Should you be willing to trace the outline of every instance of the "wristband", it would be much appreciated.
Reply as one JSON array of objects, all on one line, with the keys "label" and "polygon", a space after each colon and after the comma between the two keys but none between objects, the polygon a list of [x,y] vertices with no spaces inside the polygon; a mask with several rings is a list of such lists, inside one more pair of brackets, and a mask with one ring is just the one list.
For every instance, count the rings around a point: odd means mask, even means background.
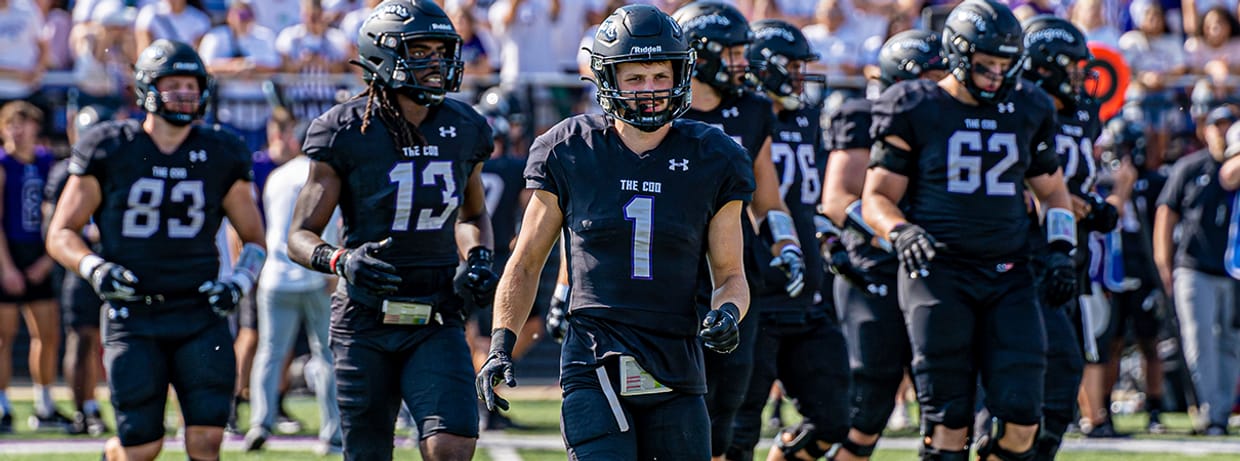
[{"label": "wristband", "polygon": [[489,249],[484,246],[477,246],[470,249],[467,253],[467,262],[469,266],[486,265],[484,266],[491,267],[493,263],[493,250]]},{"label": "wristband", "polygon": [[346,253],[346,249],[336,249],[332,255],[330,259],[329,265],[331,272],[341,276],[344,276],[339,271],[338,264],[337,264],[341,257]]},{"label": "wristband", "polygon": [[330,244],[326,243],[322,243],[315,247],[312,252],[310,260],[310,268],[316,271],[329,274],[334,274],[331,263],[332,258],[335,254],[337,248]]},{"label": "wristband", "polygon": [[772,210],[767,213],[766,219],[767,225],[771,233],[772,241],[777,242],[787,240],[798,242],[797,236],[792,218],[787,212],[776,210]]},{"label": "wristband", "polygon": [[1053,243],[1057,241],[1062,241],[1075,248],[1077,241],[1077,232],[1075,218],[1071,211],[1061,208],[1048,208],[1045,219],[1048,243]]},{"label": "wristband", "polygon": [[740,321],[740,316],[739,309],[737,305],[731,302],[724,302],[718,309],[731,317],[735,321],[739,323]]},{"label": "wristband", "polygon": [[79,261],[78,270],[78,275],[85,279],[89,279],[94,270],[107,261],[95,254],[88,254]]},{"label": "wristband", "polygon": [[862,203],[859,199],[847,205],[846,210],[845,228],[853,230],[861,234],[867,243],[872,239],[878,243],[878,247],[883,250],[888,252],[892,251],[891,243],[882,237],[878,237],[876,232],[865,221],[862,214]]},{"label": "wristband", "polygon": [[553,298],[557,299],[561,301],[567,301],[569,295],[570,289],[570,285],[566,284],[561,284],[557,283],[553,296]]},{"label": "wristband", "polygon": [[248,294],[256,282],[265,262],[266,256],[266,251],[259,245],[252,243],[246,243],[241,252],[230,276],[229,280],[237,284],[243,295]]},{"label": "wristband", "polygon": [[491,335],[491,342],[490,353],[493,354],[498,351],[503,351],[510,356],[514,348],[517,338],[515,332],[507,328],[493,328]]}]

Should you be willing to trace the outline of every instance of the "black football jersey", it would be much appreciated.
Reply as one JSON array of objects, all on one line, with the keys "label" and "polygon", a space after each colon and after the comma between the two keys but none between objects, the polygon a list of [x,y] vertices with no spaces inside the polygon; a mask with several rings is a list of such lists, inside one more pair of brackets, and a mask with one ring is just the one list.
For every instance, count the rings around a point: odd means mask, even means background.
[{"label": "black football jersey", "polygon": [[481,177],[484,189],[487,209],[491,217],[495,251],[495,268],[502,269],[510,254],[511,245],[523,216],[523,209],[519,209],[519,198],[524,186],[523,174],[526,160],[509,156],[502,156],[486,160],[483,166]]},{"label": "black football jersey", "polygon": [[1055,134],[1058,130],[1053,103],[1048,95],[1029,82],[1018,84],[1007,101],[999,104],[971,106],[960,102],[931,80],[903,81],[888,88],[873,104],[871,134],[876,141],[892,136],[904,139],[912,149],[908,154],[876,151],[871,164],[910,178],[901,207],[908,219],[924,228],[946,247],[945,252],[962,258],[976,260],[1019,259],[1029,256],[1028,221],[1024,196],[1024,179],[1054,172],[1060,165],[1053,148]]},{"label": "black football jersey", "polygon": [[1072,109],[1066,109],[1058,112],[1059,130],[1055,136],[1054,147],[1059,158],[1065,180],[1069,193],[1079,196],[1084,196],[1094,191],[1098,173],[1094,156],[1093,145],[1102,130],[1097,107],[1088,105]]},{"label": "black football jersey", "polygon": [[[827,158],[820,118],[822,109],[815,107],[777,113],[771,137],[771,155],[779,181],[779,191],[784,202],[788,208],[804,251],[805,273],[805,285],[800,295],[790,300],[783,288],[788,279],[779,269],[766,266],[762,269],[766,281],[761,303],[767,311],[784,308],[802,309],[813,304],[814,294],[821,289],[824,271],[821,253],[811,250],[817,248],[816,229],[813,221],[822,192],[822,177]],[[763,240],[766,247],[773,243]]]},{"label": "black football jersey", "polygon": [[[863,98],[848,98],[829,115],[829,124],[826,134],[826,146],[829,151],[856,149],[863,149],[868,153],[873,143],[870,133],[871,119],[871,101]],[[850,262],[858,269],[868,271],[880,271],[884,274],[894,275],[898,264],[894,254],[875,247],[864,237],[850,232],[845,232],[841,237],[849,253]]]},{"label": "black football jersey", "polygon": [[751,160],[756,158],[766,140],[772,132],[775,120],[771,101],[765,97],[744,91],[739,97],[725,97],[718,107],[708,112],[690,109],[682,118],[703,122],[720,129],[745,149]]},{"label": "black football jersey", "polygon": [[568,306],[576,314],[598,317],[679,336],[694,336],[699,325],[693,300],[705,256],[709,222],[719,209],[733,200],[749,201],[754,187],[752,169],[742,149],[719,130],[690,120],[676,120],[661,145],[639,157],[626,147],[604,115],[580,115],[564,120],[533,143],[525,172],[527,187],[555,193],[563,214],[572,289]]},{"label": "black football jersey", "polygon": [[102,122],[84,133],[74,147],[69,174],[96,177],[101,187],[101,202],[93,217],[100,231],[100,255],[131,270],[139,279],[138,292],[151,295],[184,295],[196,292],[199,285],[218,276],[220,256],[216,243],[216,235],[224,215],[223,199],[237,181],[252,181],[251,154],[241,139],[215,126],[194,126],[179,148],[171,154],[162,154],[137,120]]},{"label": "black football jersey", "polygon": [[376,113],[370,117],[370,124],[364,134],[360,128],[367,105],[366,98],[356,98],[332,108],[314,120],[309,127],[303,149],[308,158],[331,165],[341,179],[340,209],[343,217],[343,234],[345,246],[350,248],[391,237],[394,242],[377,257],[398,267],[433,267],[456,266],[459,260],[455,238],[455,223],[469,177],[476,165],[486,160],[493,149],[491,130],[485,119],[464,103],[451,99],[430,108],[427,117],[418,128],[428,144],[415,146],[397,146],[392,134],[396,128],[388,127]]}]

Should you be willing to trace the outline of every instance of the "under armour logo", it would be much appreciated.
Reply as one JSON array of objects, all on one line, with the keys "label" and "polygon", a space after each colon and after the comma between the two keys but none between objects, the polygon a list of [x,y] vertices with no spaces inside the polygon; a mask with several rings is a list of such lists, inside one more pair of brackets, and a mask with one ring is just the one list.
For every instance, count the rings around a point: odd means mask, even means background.
[{"label": "under armour logo", "polygon": [[739,117],[739,109],[736,107],[729,107],[731,108],[721,110],[721,115],[725,118]]},{"label": "under armour logo", "polygon": [[1000,103],[997,106],[999,113],[1014,113],[1015,111],[1014,103],[1010,102]]},{"label": "under armour logo", "polygon": [[888,293],[888,288],[886,284],[879,284],[871,283],[866,285],[866,290],[872,295],[880,297],[886,297]]},{"label": "under armour logo", "polygon": [[678,161],[675,159],[669,159],[669,165],[668,169],[671,171],[675,171],[678,169],[681,171],[687,171],[689,166],[689,159],[681,159]]},{"label": "under armour logo", "polygon": [[456,130],[455,126],[451,126],[447,127],[438,127],[440,137],[447,137],[456,138]]},{"label": "under armour logo", "polygon": [[1089,114],[1087,111],[1083,110],[1078,110],[1077,112],[1077,116],[1078,120],[1084,122],[1090,120]]},{"label": "under armour logo", "polygon": [[796,117],[796,122],[799,127],[803,128],[808,127],[809,123],[809,121],[807,117],[803,116],[800,116]]},{"label": "under armour logo", "polygon": [[207,154],[205,150],[193,150],[188,152],[188,157],[191,162],[203,162],[207,161]]}]

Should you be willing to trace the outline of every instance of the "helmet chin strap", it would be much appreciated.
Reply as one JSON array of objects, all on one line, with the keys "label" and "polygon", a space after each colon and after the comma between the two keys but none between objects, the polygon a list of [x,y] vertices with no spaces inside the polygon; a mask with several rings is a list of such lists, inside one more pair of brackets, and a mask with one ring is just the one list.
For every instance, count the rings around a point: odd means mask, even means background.
[{"label": "helmet chin strap", "polygon": [[437,105],[443,102],[444,98],[444,94],[434,94],[424,89],[415,88],[410,86],[403,86],[394,90],[398,93],[410,98],[414,102],[420,105],[427,106]]}]

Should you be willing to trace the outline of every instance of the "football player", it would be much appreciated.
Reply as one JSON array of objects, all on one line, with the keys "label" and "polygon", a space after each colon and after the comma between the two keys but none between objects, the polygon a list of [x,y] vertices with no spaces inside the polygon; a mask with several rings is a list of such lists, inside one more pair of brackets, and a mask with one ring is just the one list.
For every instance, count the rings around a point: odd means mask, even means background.
[{"label": "football player", "polygon": [[1048,233],[1047,276],[1050,289],[1042,301],[1057,306],[1075,294],[1075,273],[1070,254],[1076,244],[1076,224],[1053,145],[1056,123],[1052,99],[1034,85],[1018,85],[1023,51],[1022,28],[1008,7],[993,0],[967,0],[954,8],[945,21],[942,40],[951,75],[938,82],[917,79],[891,85],[873,105],[871,132],[875,142],[861,200],[865,221],[892,245],[899,260],[897,287],[911,342],[913,376],[921,408],[923,445],[921,455],[924,460],[965,460],[968,453],[968,430],[974,418],[972,399],[979,372],[996,428],[988,442],[979,446],[980,459],[1020,460],[1030,458],[1041,419],[1046,340],[1029,261],[1030,247],[1024,192],[1027,182],[1045,211]]},{"label": "football player", "polygon": [[[1116,226],[1117,210],[1094,192],[1097,171],[1094,159],[1093,144],[1101,130],[1097,105],[1084,91],[1086,67],[1091,58],[1084,34],[1069,21],[1050,15],[1038,15],[1023,22],[1024,42],[1027,58],[1024,78],[1040,87],[1051,96],[1057,111],[1059,126],[1054,138],[1053,148],[1058,156],[1077,222],[1077,249],[1075,260],[1078,294],[1088,293],[1089,232],[1108,232]],[[1079,313],[1078,296],[1070,296],[1065,306],[1041,302],[1041,309],[1047,336],[1047,367],[1045,380],[1042,427],[1038,435],[1036,459],[1054,459],[1068,424],[1073,421],[1082,372],[1085,366],[1081,338],[1067,312]],[[1035,225],[1030,240],[1034,247],[1035,275],[1046,290],[1054,280],[1042,273],[1047,260],[1042,229]],[[978,443],[984,443],[988,435],[984,431],[978,434]]]},{"label": "football player", "polygon": [[[707,388],[702,347],[724,354],[737,349],[740,323],[750,299],[743,267],[740,215],[753,190],[752,168],[743,149],[719,130],[697,121],[676,120],[688,110],[695,51],[686,44],[686,33],[668,16],[650,5],[629,5],[616,10],[599,26],[589,59],[603,114],[579,115],[565,120],[535,141],[526,169],[527,187],[534,189],[515,248],[498,291],[490,355],[477,380],[478,394],[491,407],[509,406],[493,389],[502,382],[515,386],[511,358],[513,343],[528,316],[542,267],[558,236],[563,234],[573,284],[568,303],[568,326],[561,354],[562,428],[570,459],[666,459],[705,461],[711,457],[709,418],[704,398]],[[695,299],[699,277],[707,269],[714,281],[712,308],[704,317],[698,316]]]},{"label": "football player", "polygon": [[[851,368],[851,427],[837,459],[869,459],[894,407],[897,393],[911,357],[907,332],[895,291],[898,263],[895,255],[877,246],[876,237],[861,215],[861,196],[870,154],[871,101],[861,98],[849,98],[831,113],[826,143],[830,151],[825,176],[821,210],[841,232],[825,237],[823,254],[835,274],[834,297],[842,318]],[[907,31],[894,35],[879,51],[880,83],[884,89],[901,81],[919,79],[938,81],[946,74],[947,64],[943,57],[940,35],[927,31]]]},{"label": "football player", "polygon": [[[485,119],[465,103],[445,97],[458,90],[462,77],[461,38],[442,9],[430,0],[389,0],[377,6],[359,30],[358,45],[363,78],[370,87],[358,97],[335,106],[310,124],[303,152],[312,160],[307,181],[297,201],[290,230],[289,253],[291,260],[324,273],[334,273],[344,279],[333,298],[331,330],[345,459],[391,460],[394,421],[403,400],[420,432],[419,446],[424,459],[465,461],[473,456],[478,430],[477,408],[471,392],[473,372],[463,324],[473,307],[489,306],[498,278],[492,270],[492,228],[486,210],[480,169],[493,150],[492,133]],[[343,220],[343,248],[337,248],[318,237],[338,204]],[[456,271],[460,259],[468,261],[460,273]]]},{"label": "football player", "polygon": [[[820,252],[809,252],[805,255],[805,284],[799,295],[792,296],[784,289],[785,274],[772,266],[763,271],[767,284],[754,300],[764,308],[748,322],[758,324],[753,360],[754,366],[745,398],[735,418],[733,436],[726,458],[734,460],[751,460],[762,426],[761,414],[773,382],[777,379],[804,419],[795,427],[789,427],[778,437],[768,459],[820,458],[835,444],[843,440],[847,431],[847,358],[844,339],[837,320],[820,302],[824,268]],[[752,24],[754,40],[748,45],[747,56],[751,71],[747,77],[772,100],[775,117],[769,150],[779,177],[779,190],[804,248],[817,247],[814,217],[821,194],[820,166],[827,160],[820,123],[821,102],[810,94],[822,95],[826,76],[806,73],[805,66],[818,58],[799,29],[783,20],[764,20]],[[762,246],[771,243],[761,236]]]},{"label": "football player", "polygon": [[[236,368],[227,317],[251,288],[265,260],[264,229],[254,197],[250,153],[241,140],[218,127],[198,124],[210,97],[211,80],[198,54],[188,44],[160,39],[143,50],[135,65],[136,101],[147,113],[145,120],[102,121],[79,136],[69,168],[70,176],[49,225],[47,251],[63,266],[77,269],[105,302],[104,359],[112,404],[117,414],[117,436],[106,442],[107,459],[152,460],[163,447],[165,405],[170,383],[176,391],[185,423],[186,451],[191,460],[216,460],[219,452],[235,384]],[[230,275],[218,281],[220,258],[214,237],[226,216],[244,245]],[[81,232],[93,220],[99,231],[101,251],[92,253]]]},{"label": "football player", "polygon": [[[804,291],[804,263],[796,227],[780,195],[780,182],[772,163],[771,137],[774,121],[770,100],[744,89],[747,66],[746,47],[754,39],[748,21],[734,6],[721,2],[700,1],[687,4],[672,15],[686,32],[687,39],[697,56],[692,82],[692,105],[685,118],[704,122],[721,129],[746,150],[750,158],[756,182],[754,200],[743,216],[744,223],[746,276],[752,293],[760,293],[764,287],[762,267],[772,265],[785,271],[781,285],[791,297]],[[758,329],[758,321],[751,321],[742,325],[740,349],[732,354],[706,353],[709,388],[706,400],[711,417],[712,452],[715,459],[721,459],[731,444],[733,422],[747,391],[753,367],[753,349]],[[711,284],[702,271],[703,278],[699,283],[699,312],[708,311]],[[762,231],[773,244],[768,246],[755,239],[758,231],[754,223],[766,225]]]}]

